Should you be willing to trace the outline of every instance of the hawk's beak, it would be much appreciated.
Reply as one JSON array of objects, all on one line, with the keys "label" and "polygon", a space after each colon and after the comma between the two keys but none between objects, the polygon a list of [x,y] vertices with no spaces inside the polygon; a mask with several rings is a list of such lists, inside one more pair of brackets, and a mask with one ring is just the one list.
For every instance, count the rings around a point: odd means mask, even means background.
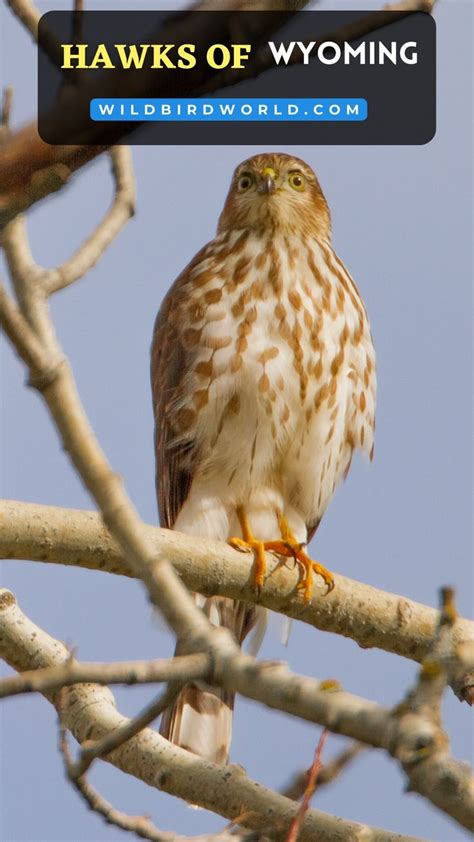
[{"label": "hawk's beak", "polygon": [[275,192],[276,188],[276,182],[275,184],[276,174],[272,167],[267,167],[263,170],[259,187],[259,191],[267,195],[271,195]]}]

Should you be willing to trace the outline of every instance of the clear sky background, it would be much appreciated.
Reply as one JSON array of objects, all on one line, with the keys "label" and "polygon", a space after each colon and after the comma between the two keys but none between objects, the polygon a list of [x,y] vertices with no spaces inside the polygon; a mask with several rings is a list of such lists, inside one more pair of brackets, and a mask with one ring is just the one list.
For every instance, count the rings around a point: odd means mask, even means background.
[{"label": "clear sky background", "polygon": [[[440,584],[454,584],[462,613],[472,613],[471,518],[471,188],[472,147],[470,2],[440,0],[435,13],[438,27],[438,130],[434,140],[424,147],[289,147],[284,150],[303,157],[315,168],[332,209],[335,247],[353,274],[367,303],[377,351],[379,383],[375,461],[372,467],[357,459],[346,485],[340,489],[316,536],[312,553],[332,570],[434,606]],[[122,474],[129,493],[145,521],[156,523],[149,372],[149,346],[155,313],[167,288],[188,260],[213,234],[234,165],[263,148],[247,147],[146,147],[133,149],[138,189],[138,214],[87,278],[55,298],[52,307],[60,338],[69,357],[90,419],[114,468]],[[141,587],[130,580],[99,573],[21,562],[3,563],[1,584],[12,589],[25,613],[53,636],[76,646],[81,659],[112,660],[164,657],[172,652],[172,639],[152,615]],[[63,777],[53,708],[39,697],[4,701],[1,710],[0,838],[6,841],[117,840],[121,834],[87,811]],[[38,396],[25,387],[22,367],[4,342],[2,350],[2,496],[68,507],[91,508],[91,501],[71,469]],[[313,805],[336,815],[445,842],[468,836],[414,794],[403,795],[404,779],[394,762],[374,750],[363,755],[339,782],[317,794]],[[320,678],[337,677],[347,690],[389,706],[397,703],[417,673],[413,663],[295,623],[287,650],[279,641],[279,622],[275,619],[265,640],[261,656],[287,660],[293,670]],[[277,789],[311,760],[321,729],[241,700],[237,702],[232,757],[255,779]],[[67,190],[40,205],[28,217],[34,256],[49,267],[67,258],[107,207],[112,189],[105,157],[80,173]],[[90,779],[112,803],[133,814],[149,813],[160,828],[195,834],[224,826],[224,821],[145,786],[105,764],[95,764]],[[35,114],[36,55],[29,36],[3,6],[2,11],[2,83],[15,85],[14,122],[17,126]],[[472,712],[449,692],[443,709],[456,756],[467,758],[472,754]],[[152,688],[116,690],[119,710],[132,716],[152,695]],[[330,735],[324,758],[329,759],[344,742]],[[58,2],[42,4],[42,10],[69,7]]]}]

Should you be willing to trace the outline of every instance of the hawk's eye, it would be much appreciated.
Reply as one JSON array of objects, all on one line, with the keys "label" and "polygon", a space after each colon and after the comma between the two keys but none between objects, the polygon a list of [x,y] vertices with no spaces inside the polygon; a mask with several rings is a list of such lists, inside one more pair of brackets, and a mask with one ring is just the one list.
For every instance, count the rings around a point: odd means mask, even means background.
[{"label": "hawk's eye", "polygon": [[238,188],[239,192],[244,192],[249,189],[253,182],[253,178],[252,174],[248,172],[243,172],[240,176],[238,180]]},{"label": "hawk's eye", "polygon": [[306,184],[305,179],[302,173],[298,171],[296,171],[289,174],[288,181],[292,188],[300,192],[304,191]]}]

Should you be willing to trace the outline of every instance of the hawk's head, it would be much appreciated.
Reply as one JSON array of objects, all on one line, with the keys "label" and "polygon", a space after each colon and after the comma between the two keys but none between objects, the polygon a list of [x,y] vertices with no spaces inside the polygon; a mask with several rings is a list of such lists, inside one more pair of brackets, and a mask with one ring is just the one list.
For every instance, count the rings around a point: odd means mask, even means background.
[{"label": "hawk's head", "polygon": [[241,163],[234,172],[230,188],[219,223],[219,231],[228,228],[240,228],[249,226],[264,230],[282,228],[287,229],[289,233],[299,232],[315,236],[330,238],[330,215],[328,206],[316,176],[310,166],[300,159],[283,153],[268,153],[257,155]]}]

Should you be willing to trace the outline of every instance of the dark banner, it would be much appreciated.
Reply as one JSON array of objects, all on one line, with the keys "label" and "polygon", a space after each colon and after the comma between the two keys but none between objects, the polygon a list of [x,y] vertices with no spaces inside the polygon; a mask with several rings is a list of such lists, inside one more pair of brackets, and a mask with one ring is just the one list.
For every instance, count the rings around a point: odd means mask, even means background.
[{"label": "dark banner", "polygon": [[39,134],[50,144],[117,143],[122,137],[135,144],[324,144],[424,144],[433,138],[436,127],[436,29],[432,17],[424,13],[303,11],[290,16],[284,12],[220,12],[111,11],[49,12],[41,18],[39,28]]}]

